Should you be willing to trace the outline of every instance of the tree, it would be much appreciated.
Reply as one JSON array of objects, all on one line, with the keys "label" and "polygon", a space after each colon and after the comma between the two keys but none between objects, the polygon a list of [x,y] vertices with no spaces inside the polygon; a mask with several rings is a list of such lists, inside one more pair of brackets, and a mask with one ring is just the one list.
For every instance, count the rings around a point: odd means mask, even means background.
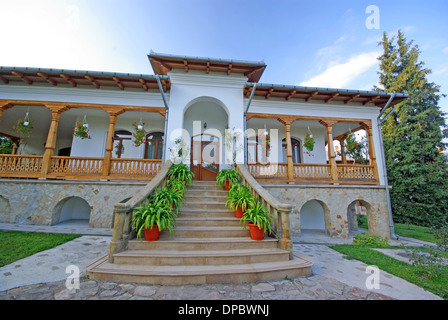
[{"label": "tree", "polygon": [[6,137],[0,136],[0,154],[11,154],[13,149],[13,142],[10,138]]},{"label": "tree", "polygon": [[448,129],[438,103],[441,96],[438,85],[428,81],[427,76],[432,71],[423,67],[424,63],[419,60],[420,51],[417,45],[413,45],[413,41],[408,42],[403,33],[399,30],[396,45],[394,43],[395,37],[389,39],[385,32],[382,41],[378,44],[383,47],[383,54],[378,58],[380,62],[380,87],[374,87],[376,91],[391,92],[405,92],[409,93],[409,99],[398,104],[395,111],[383,124],[382,128],[388,178],[392,188],[390,193],[393,214],[395,222],[408,222],[420,225],[428,226],[446,221],[448,216],[448,169],[446,161],[439,150],[445,150],[447,146],[442,139],[448,137]]}]

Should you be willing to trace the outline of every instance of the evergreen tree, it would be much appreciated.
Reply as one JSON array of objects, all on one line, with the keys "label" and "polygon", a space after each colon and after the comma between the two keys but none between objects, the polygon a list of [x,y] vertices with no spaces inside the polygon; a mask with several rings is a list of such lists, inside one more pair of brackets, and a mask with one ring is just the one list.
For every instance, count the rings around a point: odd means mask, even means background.
[{"label": "evergreen tree", "polygon": [[409,99],[398,104],[395,111],[382,125],[388,180],[392,188],[390,192],[394,222],[408,222],[420,225],[429,226],[446,221],[448,216],[448,167],[443,155],[438,150],[444,150],[447,146],[442,139],[448,137],[448,129],[445,122],[444,115],[439,108],[438,103],[441,96],[438,85],[428,81],[427,76],[432,71],[423,67],[424,63],[419,60],[420,51],[417,45],[413,45],[413,41],[407,41],[403,33],[399,30],[396,45],[394,43],[395,37],[389,39],[385,32],[380,43],[384,49],[383,54],[379,57],[380,65],[380,81],[381,87],[375,87],[376,91],[391,92],[405,92],[409,93]]}]

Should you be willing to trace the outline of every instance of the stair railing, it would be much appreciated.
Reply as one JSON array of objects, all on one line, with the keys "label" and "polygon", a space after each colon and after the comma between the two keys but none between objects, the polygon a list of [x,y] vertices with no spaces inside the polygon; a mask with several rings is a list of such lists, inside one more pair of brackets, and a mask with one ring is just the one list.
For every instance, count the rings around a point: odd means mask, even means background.
[{"label": "stair railing", "polygon": [[118,203],[114,205],[114,224],[112,236],[109,249],[109,257],[108,255],[109,262],[113,263],[113,254],[123,251],[127,248],[129,239],[132,239],[135,235],[135,230],[132,230],[132,215],[134,208],[143,204],[156,190],[158,188],[166,186],[168,173],[172,165],[171,161],[167,160],[155,177],[143,188],[138,192],[134,196],[124,203]]},{"label": "stair railing", "polygon": [[290,231],[289,215],[292,209],[292,205],[280,202],[270,193],[261,186],[250,173],[244,164],[236,164],[235,169],[240,175],[242,180],[241,183],[247,187],[253,195],[256,201],[260,201],[267,209],[269,213],[273,218],[272,231],[273,235],[279,240],[278,245],[279,248],[289,251],[289,255],[290,259],[293,259],[293,248]]}]

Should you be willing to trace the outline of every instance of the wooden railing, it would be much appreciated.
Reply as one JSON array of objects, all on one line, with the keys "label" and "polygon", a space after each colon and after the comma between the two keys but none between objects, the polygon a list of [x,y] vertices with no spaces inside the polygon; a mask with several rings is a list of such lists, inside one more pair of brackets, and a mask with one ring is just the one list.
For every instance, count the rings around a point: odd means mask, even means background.
[{"label": "wooden railing", "polygon": [[345,164],[337,164],[338,172],[338,178],[340,182],[344,182],[348,181],[356,183],[369,183],[376,182],[374,171],[374,165],[367,165]]},{"label": "wooden railing", "polygon": [[237,164],[235,168],[240,175],[242,180],[241,183],[249,188],[250,192],[252,193],[256,200],[260,201],[268,210],[269,214],[271,214],[273,218],[272,230],[275,237],[279,239],[279,248],[289,251],[290,259],[293,259],[292,242],[290,234],[290,230],[289,215],[292,209],[292,205],[283,203],[280,202],[259,184],[243,164]]},{"label": "wooden railing", "polygon": [[140,180],[148,180],[153,178],[160,170],[162,166],[162,160],[156,159],[133,159],[111,158],[110,172],[104,172],[104,158],[92,157],[79,157],[51,156],[48,172],[42,169],[43,156],[27,155],[16,155],[2,154],[0,157],[0,177],[35,178],[75,179],[111,179]]},{"label": "wooden railing", "polygon": [[172,165],[172,162],[168,159],[157,174],[148,184],[125,203],[118,203],[114,205],[114,227],[109,249],[109,261],[113,263],[113,257],[114,253],[120,252],[126,249],[129,239],[133,238],[135,230],[132,230],[132,213],[135,207],[139,206],[149,199],[156,189],[165,186],[168,172]]},{"label": "wooden railing", "polygon": [[294,177],[300,180],[317,182],[328,183],[331,179],[331,166],[328,164],[314,164],[294,163]]},{"label": "wooden railing", "polygon": [[162,160],[156,159],[130,159],[112,158],[111,161],[110,176],[114,178],[125,177],[129,179],[138,178],[139,180],[143,176],[153,177],[159,172],[162,166]]},{"label": "wooden railing", "polygon": [[86,178],[87,175],[93,178],[99,178],[102,174],[103,158],[87,157],[74,157],[52,156],[50,169],[48,175],[52,176],[70,178],[74,178],[82,176],[82,178]]},{"label": "wooden railing", "polygon": [[28,155],[8,155],[0,155],[0,177],[22,177],[37,178],[41,177],[42,163],[42,156]]},{"label": "wooden railing", "polygon": [[287,163],[248,163],[247,168],[251,175],[256,178],[275,179],[287,179]]}]

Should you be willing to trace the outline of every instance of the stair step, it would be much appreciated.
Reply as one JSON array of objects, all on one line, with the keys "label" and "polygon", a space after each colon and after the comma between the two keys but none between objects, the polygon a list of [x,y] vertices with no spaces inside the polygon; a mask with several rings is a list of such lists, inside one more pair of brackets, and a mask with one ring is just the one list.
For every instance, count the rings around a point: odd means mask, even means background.
[{"label": "stair step", "polygon": [[222,227],[243,227],[239,219],[235,217],[183,217],[176,218],[177,227],[185,227],[204,226],[202,227],[216,226],[218,225]]},{"label": "stair step", "polygon": [[177,250],[172,250],[168,251],[164,250],[130,250],[120,253],[114,255],[114,263],[119,264],[161,265],[171,266],[188,265],[217,265],[240,264],[256,263],[274,261],[289,260],[289,252],[281,249],[273,248],[269,249],[250,249],[228,250],[185,250],[181,251]]},{"label": "stair step", "polygon": [[190,202],[186,201],[182,203],[181,209],[201,209],[214,210],[225,209],[225,202],[208,201],[198,202]]},{"label": "stair step", "polygon": [[188,189],[188,191],[193,190],[191,191],[198,190],[202,190],[219,191],[223,191],[227,192],[220,186],[215,183],[213,184],[199,184],[193,183]]},{"label": "stair step", "polygon": [[178,226],[172,233],[166,232],[162,232],[160,235],[160,239],[174,239],[175,237],[188,238],[188,237],[195,238],[208,238],[215,237],[219,238],[228,237],[243,237],[245,236],[250,237],[250,232],[248,228],[243,229],[241,226],[237,227],[190,227],[186,227]]},{"label": "stair step", "polygon": [[185,194],[185,196],[205,196],[203,195],[212,196],[221,196],[226,197],[228,196],[228,192],[223,190],[197,189],[188,189]]},{"label": "stair step", "polygon": [[209,209],[197,208],[185,208],[182,206],[179,210],[179,217],[183,217],[181,218],[188,217],[235,217],[235,211],[234,211],[230,209],[223,208],[218,210],[218,209],[213,210]]},{"label": "stair step", "polygon": [[121,264],[109,263],[106,256],[95,260],[87,266],[87,273],[91,279],[118,282],[128,282],[161,285],[213,284],[220,283],[242,283],[264,281],[273,279],[292,278],[299,276],[307,276],[311,275],[311,268],[313,261],[309,257],[301,255],[295,255],[293,260],[269,262],[241,264],[213,265],[186,265],[178,266],[156,265],[143,265]]},{"label": "stair step", "polygon": [[272,238],[265,238],[264,240],[260,241],[251,240],[250,237],[204,238],[182,238],[178,237],[175,239],[170,240],[162,239],[155,241],[130,240],[128,244],[128,250],[180,250],[178,251],[186,250],[226,250],[230,248],[237,250],[240,249],[252,249],[273,248],[277,248],[277,240]]},{"label": "stair step", "polygon": [[210,195],[206,192],[201,195],[191,195],[187,193],[185,195],[183,204],[190,203],[192,204],[197,203],[204,203],[202,202],[211,203],[222,203],[224,206],[227,200],[227,195]]}]

